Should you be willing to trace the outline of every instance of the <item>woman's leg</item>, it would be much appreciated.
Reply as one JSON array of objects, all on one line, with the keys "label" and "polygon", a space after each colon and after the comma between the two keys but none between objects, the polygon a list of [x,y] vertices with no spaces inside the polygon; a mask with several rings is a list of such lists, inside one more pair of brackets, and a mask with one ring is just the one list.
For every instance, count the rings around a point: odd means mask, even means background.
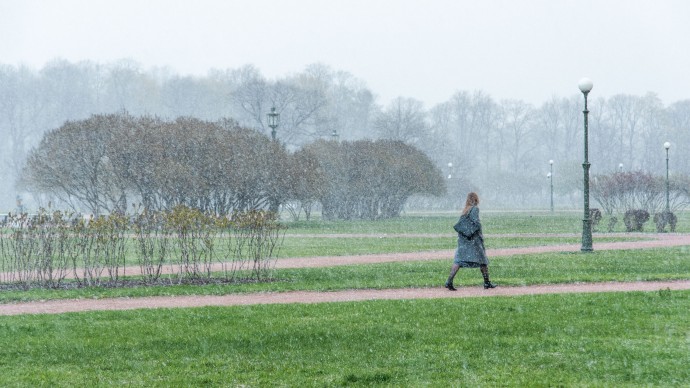
[{"label": "woman's leg", "polygon": [[451,266],[450,274],[445,284],[445,287],[452,291],[456,290],[453,285],[453,280],[456,274],[460,267],[460,265],[458,264],[453,264],[452,268]]},{"label": "woman's leg", "polygon": [[494,286],[490,281],[489,277],[488,266],[486,265],[481,265],[480,268],[484,281],[484,288],[487,289],[491,288],[495,288],[495,284]]}]

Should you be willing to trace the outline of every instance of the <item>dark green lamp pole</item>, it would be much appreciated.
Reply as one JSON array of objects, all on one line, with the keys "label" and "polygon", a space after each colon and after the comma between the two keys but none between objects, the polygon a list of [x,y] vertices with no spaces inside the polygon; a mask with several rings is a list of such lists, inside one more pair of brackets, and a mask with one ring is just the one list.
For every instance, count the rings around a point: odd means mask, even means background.
[{"label": "dark green lamp pole", "polygon": [[271,112],[267,114],[267,117],[268,125],[272,130],[271,134],[272,138],[272,140],[276,141],[276,129],[279,125],[280,118],[280,114],[276,112],[276,108],[272,106],[271,111]]},{"label": "dark green lamp pole", "polygon": [[669,150],[671,145],[669,141],[664,143],[664,147],[666,150],[666,212],[670,214],[670,196],[669,191],[670,193],[669,182]]},{"label": "dark green lamp pole", "polygon": [[550,172],[548,176],[550,180],[550,209],[553,214],[554,211],[553,192],[553,165],[554,161],[553,160],[549,160],[550,168]]},{"label": "dark green lamp pole", "polygon": [[592,241],[592,230],[589,203],[589,172],[590,164],[588,160],[588,115],[587,100],[588,94],[594,86],[591,80],[587,78],[582,78],[579,82],[578,87],[584,95],[584,108],[583,112],[584,116],[584,161],[583,165],[584,175],[584,211],[583,228],[581,252],[593,252]]}]

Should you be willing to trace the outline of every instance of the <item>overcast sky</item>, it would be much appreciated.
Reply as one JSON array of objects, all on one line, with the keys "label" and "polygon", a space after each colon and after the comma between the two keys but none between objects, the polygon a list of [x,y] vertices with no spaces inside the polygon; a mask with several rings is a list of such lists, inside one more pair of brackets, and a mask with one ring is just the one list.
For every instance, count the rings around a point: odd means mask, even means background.
[{"label": "overcast sky", "polygon": [[132,58],[146,68],[167,66],[181,74],[205,75],[210,68],[236,68],[253,63],[268,79],[302,71],[307,65],[318,62],[349,72],[366,83],[384,105],[397,96],[417,98],[429,107],[449,99],[458,90],[483,90],[498,100],[506,98],[520,99],[538,105],[553,96],[567,97],[578,93],[577,82],[585,75],[595,82],[591,97],[656,92],[666,104],[690,98],[690,0],[671,0],[337,0],[0,0],[0,63],[14,65],[25,64],[37,69],[52,59],[61,58],[74,62],[84,60],[107,63],[124,58]]}]

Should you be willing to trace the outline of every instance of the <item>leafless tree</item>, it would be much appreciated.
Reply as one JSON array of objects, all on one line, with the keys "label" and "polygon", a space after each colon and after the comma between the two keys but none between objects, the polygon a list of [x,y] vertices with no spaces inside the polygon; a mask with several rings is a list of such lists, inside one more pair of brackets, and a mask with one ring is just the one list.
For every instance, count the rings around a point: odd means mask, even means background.
[{"label": "leafless tree", "polygon": [[426,112],[421,101],[410,98],[397,97],[375,118],[374,126],[379,137],[385,139],[398,140],[409,144],[413,144],[417,142],[421,135],[425,133],[427,128],[426,119]]},{"label": "leafless tree", "polygon": [[519,171],[524,169],[528,164],[527,156],[536,148],[537,144],[532,137],[534,133],[534,128],[530,121],[532,116],[533,108],[531,105],[518,100],[506,100],[501,102],[501,118],[499,130],[502,135],[503,143],[507,145],[505,149],[510,158],[508,167],[514,171]]}]

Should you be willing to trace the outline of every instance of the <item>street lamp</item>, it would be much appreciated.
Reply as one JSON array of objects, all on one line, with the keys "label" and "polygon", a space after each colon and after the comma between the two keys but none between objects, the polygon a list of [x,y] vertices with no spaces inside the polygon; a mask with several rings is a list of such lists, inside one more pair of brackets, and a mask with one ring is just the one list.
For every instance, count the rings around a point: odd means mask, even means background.
[{"label": "street lamp", "polygon": [[666,213],[670,213],[669,188],[669,149],[671,145],[669,141],[664,143],[664,147],[666,150]]},{"label": "street lamp", "polygon": [[272,106],[271,111],[271,112],[267,114],[267,117],[268,125],[272,130],[271,134],[274,141],[276,140],[276,129],[279,125],[280,119],[280,114],[276,112],[276,108]]},{"label": "street lamp", "polygon": [[589,172],[590,164],[588,160],[588,114],[587,101],[588,93],[593,89],[593,82],[588,78],[583,78],[579,81],[578,86],[584,96],[584,108],[583,112],[584,116],[584,160],[583,164],[584,178],[584,211],[583,228],[581,252],[589,252],[593,251],[592,242],[592,230],[589,205]]},{"label": "street lamp", "polygon": [[332,132],[331,136],[333,141],[338,142],[339,140],[339,135],[336,129],[335,128]]},{"label": "street lamp", "polygon": [[449,172],[448,179],[451,179],[452,177],[452,169],[453,165],[452,162],[449,162],[448,164]]},{"label": "street lamp", "polygon": [[549,160],[550,168],[550,174],[549,172],[548,177],[550,180],[550,205],[551,211],[553,214],[554,210],[553,193],[553,165],[554,161],[553,160]]}]

